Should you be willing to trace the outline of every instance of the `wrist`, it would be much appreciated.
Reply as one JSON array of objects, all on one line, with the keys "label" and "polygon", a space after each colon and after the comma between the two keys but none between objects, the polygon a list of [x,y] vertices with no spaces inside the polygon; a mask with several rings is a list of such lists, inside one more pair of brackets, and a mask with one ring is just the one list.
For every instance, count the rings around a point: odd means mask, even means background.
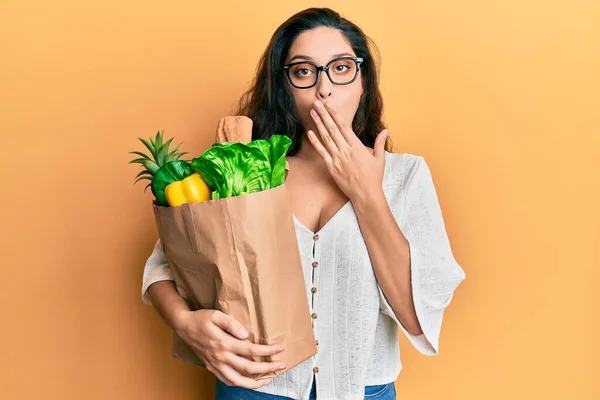
[{"label": "wrist", "polygon": [[172,324],[173,324],[172,328],[178,333],[187,331],[188,319],[192,312],[188,309],[180,309],[174,313],[172,320]]},{"label": "wrist", "polygon": [[351,199],[353,207],[357,213],[363,212],[368,212],[369,210],[376,209],[380,206],[385,205],[387,202],[382,188],[378,188],[377,190],[368,190],[364,192],[360,192],[355,194]]}]

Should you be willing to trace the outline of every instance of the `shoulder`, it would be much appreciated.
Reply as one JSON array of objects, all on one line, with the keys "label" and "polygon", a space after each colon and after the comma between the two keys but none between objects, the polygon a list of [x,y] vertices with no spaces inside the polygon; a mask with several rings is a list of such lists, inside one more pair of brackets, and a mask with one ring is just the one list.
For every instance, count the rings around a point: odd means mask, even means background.
[{"label": "shoulder", "polygon": [[391,152],[385,151],[386,163],[389,159],[392,163],[397,164],[398,162],[403,163],[407,166],[411,168],[415,166],[419,163],[425,160],[424,156],[417,154],[402,152],[397,153],[395,152]]},{"label": "shoulder", "polygon": [[411,181],[421,173],[424,168],[428,169],[425,159],[422,155],[407,153],[394,153],[386,151],[385,156],[386,162],[384,174],[384,189],[396,191],[403,191],[408,185],[409,187]]}]

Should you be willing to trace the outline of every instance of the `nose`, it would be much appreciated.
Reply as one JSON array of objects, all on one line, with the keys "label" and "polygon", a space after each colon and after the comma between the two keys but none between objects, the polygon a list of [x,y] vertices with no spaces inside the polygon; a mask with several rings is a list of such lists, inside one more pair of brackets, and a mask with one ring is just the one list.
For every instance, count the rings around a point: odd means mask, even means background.
[{"label": "nose", "polygon": [[325,71],[321,71],[319,78],[319,81],[317,87],[317,97],[321,100],[327,99],[331,96],[333,84],[330,80],[328,75]]}]

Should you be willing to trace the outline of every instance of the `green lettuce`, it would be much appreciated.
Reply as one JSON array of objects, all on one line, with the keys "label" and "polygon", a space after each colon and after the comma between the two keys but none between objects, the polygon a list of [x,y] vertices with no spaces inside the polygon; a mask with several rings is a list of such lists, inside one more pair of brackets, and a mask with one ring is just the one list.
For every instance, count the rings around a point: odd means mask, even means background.
[{"label": "green lettuce", "polygon": [[281,135],[273,135],[269,140],[271,147],[271,163],[272,167],[271,180],[271,188],[274,188],[284,183],[285,179],[286,154],[288,149],[291,144],[291,140],[289,137]]},{"label": "green lettuce", "polygon": [[237,142],[216,143],[199,157],[193,159],[191,163],[192,170],[198,173],[212,190],[212,199],[217,199],[242,195],[274,188],[284,183],[285,179],[285,156],[291,143],[291,138],[281,135],[274,135],[268,140],[255,140],[245,144]]}]

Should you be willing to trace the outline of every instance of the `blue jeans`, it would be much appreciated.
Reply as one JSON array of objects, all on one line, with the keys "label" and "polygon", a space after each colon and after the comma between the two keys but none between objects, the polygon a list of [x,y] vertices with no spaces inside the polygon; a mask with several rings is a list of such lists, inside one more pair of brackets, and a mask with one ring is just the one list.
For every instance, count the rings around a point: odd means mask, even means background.
[{"label": "blue jeans", "polygon": [[[268,394],[259,392],[249,389],[238,387],[231,387],[226,385],[217,379],[215,400],[237,400],[241,399],[246,400],[290,400],[290,398],[282,396]],[[365,387],[365,400],[396,400],[396,390],[393,382],[387,384],[368,386]],[[310,395],[309,400],[316,400],[316,382],[314,379]]]}]

